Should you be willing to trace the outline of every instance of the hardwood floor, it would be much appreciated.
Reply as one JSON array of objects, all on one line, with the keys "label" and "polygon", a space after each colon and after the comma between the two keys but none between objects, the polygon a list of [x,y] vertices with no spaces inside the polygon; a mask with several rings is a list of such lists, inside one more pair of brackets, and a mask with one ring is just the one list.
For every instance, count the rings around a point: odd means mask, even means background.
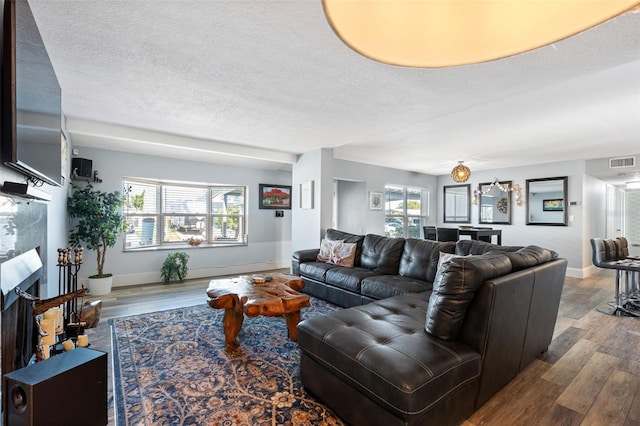
[{"label": "hardwood floor", "polygon": [[[610,271],[603,271],[586,279],[566,278],[553,340],[547,352],[543,354],[511,382],[464,422],[462,426],[497,425],[577,425],[640,426],[640,319],[608,316],[594,310],[612,299],[614,278]],[[111,318],[205,303],[208,278],[175,284],[156,284],[115,289],[110,295],[98,297],[103,301],[101,324]]]}]

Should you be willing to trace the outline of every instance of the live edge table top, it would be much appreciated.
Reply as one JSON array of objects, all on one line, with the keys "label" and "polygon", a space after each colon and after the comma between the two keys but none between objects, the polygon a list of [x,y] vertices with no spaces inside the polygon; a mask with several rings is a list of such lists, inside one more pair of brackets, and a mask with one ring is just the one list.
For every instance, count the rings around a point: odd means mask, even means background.
[{"label": "live edge table top", "polygon": [[229,279],[212,280],[207,288],[208,304],[214,309],[225,309],[224,326],[226,350],[234,350],[239,346],[236,339],[240,331],[245,315],[249,317],[264,316],[285,316],[290,337],[292,341],[297,341],[297,325],[300,319],[300,309],[310,305],[309,297],[296,291],[304,288],[304,283],[300,277],[276,273],[271,275],[271,281],[260,283],[254,283],[251,277],[241,277]]}]

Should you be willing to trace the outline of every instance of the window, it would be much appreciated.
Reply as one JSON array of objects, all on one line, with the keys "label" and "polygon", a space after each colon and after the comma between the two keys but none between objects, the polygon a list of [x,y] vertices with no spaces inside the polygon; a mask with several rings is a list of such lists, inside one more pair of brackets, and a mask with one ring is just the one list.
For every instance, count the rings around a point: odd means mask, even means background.
[{"label": "window", "polygon": [[389,185],[385,187],[385,235],[391,237],[402,237],[421,238],[422,227],[426,224],[427,220],[428,202],[429,193],[423,189]]},{"label": "window", "polygon": [[246,244],[246,218],[245,214],[246,196],[246,187],[196,184],[183,184],[128,178],[124,180],[125,205],[124,210],[127,227],[125,242],[125,250],[132,250],[149,247],[180,245],[198,243],[198,245],[229,245]]}]

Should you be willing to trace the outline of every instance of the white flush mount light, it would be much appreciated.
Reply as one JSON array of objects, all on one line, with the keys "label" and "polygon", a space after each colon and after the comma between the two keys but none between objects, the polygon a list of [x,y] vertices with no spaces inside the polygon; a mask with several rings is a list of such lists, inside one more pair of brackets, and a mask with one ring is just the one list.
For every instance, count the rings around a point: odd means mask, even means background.
[{"label": "white flush mount light", "polygon": [[636,180],[638,181],[634,181],[626,182],[626,189],[640,189],[640,180]]},{"label": "white flush mount light", "polygon": [[483,62],[503,58],[547,45],[571,36],[602,23],[629,10],[640,7],[639,0],[437,0],[322,0],[325,14],[330,24],[340,39],[355,51],[374,60],[388,64],[415,67],[445,67]]}]

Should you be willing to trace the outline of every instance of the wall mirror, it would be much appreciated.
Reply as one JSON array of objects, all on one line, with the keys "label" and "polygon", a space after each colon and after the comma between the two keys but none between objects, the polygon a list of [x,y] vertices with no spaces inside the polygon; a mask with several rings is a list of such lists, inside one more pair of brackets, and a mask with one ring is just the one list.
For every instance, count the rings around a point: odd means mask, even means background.
[{"label": "wall mirror", "polygon": [[444,186],[444,223],[471,223],[470,212],[471,208],[470,189],[470,184],[466,184],[462,185],[458,185]]},{"label": "wall mirror", "polygon": [[546,225],[567,226],[568,221],[567,202],[568,177],[560,177],[533,179],[526,180],[527,206],[527,225]]},{"label": "wall mirror", "polygon": [[479,197],[478,201],[479,211],[479,224],[511,224],[512,196],[512,191],[508,190],[504,191],[500,188],[506,189],[511,188],[511,181],[501,181],[490,183],[483,183],[479,184]]}]

